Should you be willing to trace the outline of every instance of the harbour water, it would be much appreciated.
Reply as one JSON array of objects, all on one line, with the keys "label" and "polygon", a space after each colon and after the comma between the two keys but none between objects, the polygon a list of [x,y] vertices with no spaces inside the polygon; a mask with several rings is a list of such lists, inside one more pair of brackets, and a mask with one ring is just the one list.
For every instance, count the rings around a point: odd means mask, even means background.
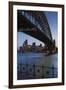
[{"label": "harbour water", "polygon": [[18,53],[17,56],[17,67],[18,65],[17,72],[17,79],[19,80],[24,79],[28,79],[43,78],[56,78],[57,76],[58,71],[57,73],[58,63],[58,54],[47,55],[47,56],[43,53],[35,53],[29,52],[31,53]]}]

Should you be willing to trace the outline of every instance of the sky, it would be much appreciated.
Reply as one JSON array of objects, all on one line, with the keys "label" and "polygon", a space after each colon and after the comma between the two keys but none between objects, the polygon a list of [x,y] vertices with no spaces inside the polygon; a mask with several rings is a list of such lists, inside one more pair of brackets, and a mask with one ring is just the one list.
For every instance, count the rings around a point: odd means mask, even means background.
[{"label": "sky", "polygon": [[52,12],[46,11],[45,14],[47,18],[48,22],[50,26],[50,28],[52,35],[53,39],[57,40],[56,41],[56,46],[58,46],[58,13],[56,12]]},{"label": "sky", "polygon": [[[57,45],[58,41],[58,20],[57,22],[58,18],[58,15],[57,14],[59,13],[55,12],[46,11],[44,12],[47,18],[51,31],[53,39],[55,39],[56,43],[56,46],[59,46]],[[36,42],[36,45],[40,45],[40,42],[44,47],[44,43],[43,43],[40,41],[22,32],[17,32],[17,46],[18,48],[23,45],[23,43],[27,38],[28,42],[29,46],[30,45],[34,42]]]}]

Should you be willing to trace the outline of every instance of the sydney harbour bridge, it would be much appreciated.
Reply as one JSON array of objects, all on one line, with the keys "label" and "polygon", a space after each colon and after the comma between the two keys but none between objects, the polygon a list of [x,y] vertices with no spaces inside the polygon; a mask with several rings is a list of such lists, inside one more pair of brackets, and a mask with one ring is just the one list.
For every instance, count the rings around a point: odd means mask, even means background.
[{"label": "sydney harbour bridge", "polygon": [[41,41],[47,46],[49,51],[52,53],[52,51],[55,47],[57,53],[57,46],[56,48],[55,43],[53,39],[51,31],[50,26],[48,22],[47,18],[44,12],[42,11],[30,11],[22,10],[18,10],[17,13],[17,24],[18,32],[23,32]]}]

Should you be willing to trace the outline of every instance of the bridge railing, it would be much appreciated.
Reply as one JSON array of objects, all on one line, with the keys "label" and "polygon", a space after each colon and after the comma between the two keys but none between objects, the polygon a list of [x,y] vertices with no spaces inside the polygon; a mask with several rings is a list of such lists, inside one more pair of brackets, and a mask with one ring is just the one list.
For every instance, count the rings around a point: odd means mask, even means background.
[{"label": "bridge railing", "polygon": [[58,74],[57,76],[58,73],[57,68],[53,66],[52,67],[40,65],[32,64],[27,64],[19,63],[17,67],[17,71],[18,79],[30,79],[43,78],[57,78]]}]

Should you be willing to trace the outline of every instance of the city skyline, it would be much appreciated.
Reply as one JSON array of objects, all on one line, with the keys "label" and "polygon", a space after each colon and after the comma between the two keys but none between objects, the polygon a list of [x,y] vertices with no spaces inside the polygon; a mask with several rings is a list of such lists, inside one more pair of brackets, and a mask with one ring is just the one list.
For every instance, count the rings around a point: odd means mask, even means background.
[{"label": "city skyline", "polygon": [[[54,38],[56,42],[56,46],[58,46],[57,42],[58,40],[58,33],[57,26],[58,22],[57,24],[58,20],[57,22],[58,18],[57,16],[59,16],[57,14],[59,13],[55,12],[46,11],[44,12],[47,18],[50,28],[52,34],[53,40]],[[30,45],[34,42],[36,42],[36,46],[37,45],[43,44],[41,45],[44,46],[44,43],[33,37],[26,34],[22,32],[17,32],[17,48],[18,48],[23,45],[23,43],[27,38]]]}]

